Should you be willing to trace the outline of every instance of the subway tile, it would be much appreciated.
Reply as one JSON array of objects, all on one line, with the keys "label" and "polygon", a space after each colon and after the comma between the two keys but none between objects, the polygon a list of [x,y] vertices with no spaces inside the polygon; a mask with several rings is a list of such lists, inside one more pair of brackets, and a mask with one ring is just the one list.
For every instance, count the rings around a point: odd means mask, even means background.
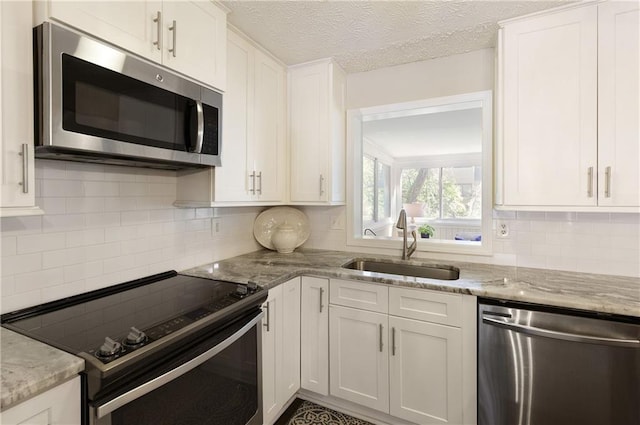
[{"label": "subway tile", "polygon": [[47,160],[35,159],[36,169],[36,178],[40,178],[44,180],[61,179],[66,179],[66,161],[62,162],[62,161]]},{"label": "subway tile", "polygon": [[136,209],[141,210],[165,210],[169,208],[173,208],[173,204],[176,198],[175,196],[171,197],[148,197],[140,198],[136,199]]},{"label": "subway tile", "polygon": [[91,245],[97,245],[105,242],[105,229],[99,228],[94,229],[88,229],[76,231],[66,232],[66,245],[68,248],[75,247]]},{"label": "subway tile", "polygon": [[143,197],[148,195],[148,184],[144,183],[132,182],[120,182],[119,185],[120,196],[125,197]]},{"label": "subway tile", "polygon": [[105,181],[85,181],[84,184],[84,190],[85,196],[90,197],[115,197],[119,196],[119,183],[115,182]]},{"label": "subway tile", "polygon": [[103,198],[92,198],[83,197],[79,198],[66,198],[66,208],[68,213],[90,213],[103,212],[105,209],[105,203]]},{"label": "subway tile", "polygon": [[545,215],[545,220],[548,221],[575,221],[576,219],[576,213],[572,212],[546,212]]},{"label": "subway tile", "polygon": [[26,234],[30,234],[41,233],[42,229],[42,216],[26,216],[24,217],[6,217],[0,218],[1,229],[3,237],[4,236]]},{"label": "subway tile", "polygon": [[108,213],[88,214],[86,218],[86,227],[92,228],[97,227],[112,227],[119,226],[121,222],[120,219],[120,213],[116,212],[106,212]]},{"label": "subway tile", "polygon": [[43,180],[41,197],[80,197],[84,196],[84,189],[82,181],[66,180]]},{"label": "subway tile", "polygon": [[174,210],[172,207],[171,209],[153,210],[149,212],[149,222],[174,222]]},{"label": "subway tile", "polygon": [[113,273],[134,268],[140,264],[136,264],[135,257],[131,255],[126,255],[124,256],[116,257],[104,260],[103,263],[103,273]]},{"label": "subway tile", "polygon": [[42,255],[42,265],[43,269],[46,269],[60,267],[86,262],[86,249],[83,247],[77,247],[75,248],[68,248],[55,251],[45,252]]},{"label": "subway tile", "polygon": [[41,302],[48,302],[58,300],[81,293],[85,292],[85,281],[83,280],[73,282],[61,284],[44,288],[41,291]]},{"label": "subway tile", "polygon": [[626,223],[640,225],[640,213],[612,213],[610,216],[612,223]]},{"label": "subway tile", "polygon": [[66,213],[66,198],[46,197],[40,197],[36,202],[39,207],[44,210],[46,215],[58,215]]},{"label": "subway tile", "polygon": [[15,281],[14,276],[5,276],[7,277],[2,277],[0,280],[0,294],[4,297],[12,295],[15,293]]},{"label": "subway tile", "polygon": [[15,275],[15,287],[16,293],[28,292],[46,287],[57,285],[63,283],[63,268],[53,268],[27,273]]},{"label": "subway tile", "polygon": [[604,222],[606,223],[610,222],[610,213],[590,212],[577,212],[576,215],[576,220],[584,222],[596,222],[600,223]]},{"label": "subway tile", "polygon": [[65,248],[65,234],[61,232],[59,233],[45,233],[33,235],[23,235],[17,237],[17,254],[23,254],[55,250]]},{"label": "subway tile", "polygon": [[3,296],[1,301],[1,305],[2,313],[6,313],[18,310],[24,308],[39,304],[41,303],[41,290],[34,290],[34,291],[18,293],[8,296]]},{"label": "subway tile", "polygon": [[176,194],[176,184],[166,183],[148,183],[148,195],[154,197],[173,197],[175,200]]},{"label": "subway tile", "polygon": [[137,209],[138,203],[136,198],[132,197],[125,198],[121,197],[108,197],[104,199],[104,212],[111,212],[132,211]]},{"label": "subway tile", "polygon": [[149,211],[127,211],[121,213],[121,225],[124,226],[141,224],[149,222]]},{"label": "subway tile", "polygon": [[520,220],[544,220],[545,218],[545,212],[538,212],[522,211],[518,211],[516,214],[517,219]]},{"label": "subway tile", "polygon": [[213,216],[213,208],[197,208],[196,211],[196,217],[197,219],[208,218],[212,218]]},{"label": "subway tile", "polygon": [[175,208],[174,211],[174,220],[178,221],[187,220],[191,220],[195,218],[195,209],[193,208]]},{"label": "subway tile", "polygon": [[67,162],[67,178],[71,180],[86,181],[100,181],[104,180],[104,165],[93,163],[71,162]]},{"label": "subway tile", "polygon": [[105,241],[108,242],[123,241],[142,238],[146,237],[146,231],[144,226],[134,225],[128,226],[122,226],[110,228],[105,229]]},{"label": "subway tile", "polygon": [[3,257],[8,256],[12,256],[17,254],[17,236],[8,236],[6,237],[2,237],[1,246],[1,256]]},{"label": "subway tile", "polygon": [[23,273],[36,271],[42,269],[42,254],[38,252],[38,253],[2,257],[1,264],[1,272],[3,277]]},{"label": "subway tile", "polygon": [[80,264],[76,264],[64,267],[64,282],[71,282],[99,276],[103,274],[103,261],[101,260],[99,261],[84,262]]},{"label": "subway tile", "polygon": [[121,242],[113,242],[99,245],[91,246],[86,247],[86,257],[87,261],[93,261],[110,258],[116,257],[121,255]]},{"label": "subway tile", "polygon": [[45,215],[42,220],[43,222],[43,232],[58,232],[65,231],[65,232],[83,229],[86,225],[86,220],[92,215],[78,214],[66,214],[64,215]]}]

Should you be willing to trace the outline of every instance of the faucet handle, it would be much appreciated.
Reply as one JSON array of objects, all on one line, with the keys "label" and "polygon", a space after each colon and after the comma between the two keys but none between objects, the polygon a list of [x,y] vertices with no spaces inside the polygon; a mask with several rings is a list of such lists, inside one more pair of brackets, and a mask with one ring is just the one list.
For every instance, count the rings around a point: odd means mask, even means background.
[{"label": "faucet handle", "polygon": [[417,234],[416,230],[412,230],[411,234],[413,238],[413,241],[409,247],[407,247],[407,253],[406,260],[410,259],[410,256],[414,253],[417,248]]}]

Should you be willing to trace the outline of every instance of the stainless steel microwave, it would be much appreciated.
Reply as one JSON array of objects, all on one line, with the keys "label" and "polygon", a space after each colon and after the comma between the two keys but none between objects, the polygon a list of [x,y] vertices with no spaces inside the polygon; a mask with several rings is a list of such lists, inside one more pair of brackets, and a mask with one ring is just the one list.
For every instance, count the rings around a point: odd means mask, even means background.
[{"label": "stainless steel microwave", "polygon": [[103,42],[48,22],[34,28],[35,113],[35,157],[170,169],[221,166],[222,94],[203,86],[164,68]]}]

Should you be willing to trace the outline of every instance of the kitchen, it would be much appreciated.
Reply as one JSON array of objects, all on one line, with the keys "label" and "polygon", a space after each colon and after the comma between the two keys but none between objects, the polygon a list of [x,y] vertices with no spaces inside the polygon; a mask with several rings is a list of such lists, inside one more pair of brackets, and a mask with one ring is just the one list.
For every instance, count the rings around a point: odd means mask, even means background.
[{"label": "kitchen", "polygon": [[[36,159],[29,169],[32,200],[21,217],[2,217],[2,314],[170,270],[182,271],[257,251],[262,247],[253,237],[254,221],[267,205],[296,205],[282,197],[277,202],[254,200],[229,201],[198,207],[174,208],[182,193],[183,176],[173,171]],[[466,253],[435,252],[431,245],[416,252],[413,259],[473,263],[527,269],[543,269],[620,276],[621,281],[637,285],[640,272],[639,216],[636,205],[622,212],[597,207],[583,208],[494,209],[490,214],[492,254],[479,256]],[[494,90],[495,50],[491,46],[438,55],[434,58],[346,74],[345,110]],[[303,248],[399,257],[401,244],[397,240],[392,248],[348,244],[351,205],[334,205],[324,201],[321,205],[297,205],[309,218],[311,233]],[[32,105],[14,93],[22,108],[3,108],[3,144],[10,138],[29,141],[34,130],[29,116]],[[3,2],[3,54],[10,54],[5,45],[17,40],[8,39],[4,29],[14,26],[16,34],[30,30],[33,25],[31,11],[19,10],[6,26],[5,11],[11,7]],[[3,100],[13,89],[21,93],[31,91],[32,77],[8,78],[17,68],[6,70],[3,58],[2,85]],[[19,52],[31,51],[30,37],[25,36],[14,48]],[[492,236],[499,223],[508,225],[508,237]],[[3,152],[3,169],[21,174],[7,157]],[[621,314],[638,317],[636,297],[629,310]],[[25,215],[37,208],[44,210],[44,215]],[[234,22],[233,11],[226,18],[241,28],[241,21]],[[521,10],[509,17],[524,15],[534,10]],[[278,184],[287,184],[286,174],[278,177]],[[7,205],[4,195],[10,188],[3,186],[3,207]],[[255,268],[256,277],[268,272]]]}]

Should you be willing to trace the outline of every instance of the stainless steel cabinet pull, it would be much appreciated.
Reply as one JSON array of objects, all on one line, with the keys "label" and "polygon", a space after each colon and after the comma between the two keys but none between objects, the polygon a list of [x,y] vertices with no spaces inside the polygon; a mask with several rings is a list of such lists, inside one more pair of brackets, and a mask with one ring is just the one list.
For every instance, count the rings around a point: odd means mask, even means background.
[{"label": "stainless steel cabinet pull", "polygon": [[379,324],[379,351],[382,352],[383,350],[383,339],[382,341],[383,335],[383,325],[381,324]]},{"label": "stainless steel cabinet pull", "polygon": [[162,23],[161,16],[162,16],[160,11],[157,11],[156,17],[153,20],[154,23],[157,23],[157,40],[153,42],[153,45],[157,46],[157,50],[161,50],[162,30]]},{"label": "stainless steel cabinet pull", "polygon": [[264,324],[263,322],[263,326],[266,327],[266,331],[269,332],[270,330],[270,304],[271,303],[267,302],[265,307],[266,311],[266,320]]},{"label": "stainless steel cabinet pull", "polygon": [[319,288],[319,312],[322,313],[323,307],[323,296],[324,290],[323,288]]},{"label": "stainless steel cabinet pull", "polygon": [[610,198],[611,196],[611,166],[607,166],[605,169],[605,197]]},{"label": "stainless steel cabinet pull", "polygon": [[251,189],[249,189],[250,192],[255,195],[256,192],[255,187],[255,180],[256,176],[255,171],[251,173],[253,174],[248,175],[251,180]]},{"label": "stainless steel cabinet pull", "polygon": [[482,319],[484,323],[511,330],[520,333],[550,338],[568,341],[588,343],[595,343],[599,344],[625,347],[640,348],[640,340],[636,339],[619,339],[577,334],[564,332],[524,325],[519,324],[512,322],[507,319],[498,319],[483,317]]},{"label": "stainless steel cabinet pull", "polygon": [[169,27],[169,31],[172,31],[173,43],[172,48],[167,51],[171,52],[173,57],[176,57],[177,51],[176,53],[177,48],[176,44],[177,36],[177,24],[176,20],[173,20],[172,26]]},{"label": "stainless steel cabinet pull", "polygon": [[392,352],[392,356],[395,356],[395,327],[392,327],[391,331],[392,331],[391,335],[392,337],[391,348]]},{"label": "stainless steel cabinet pull", "polygon": [[587,193],[588,197],[593,197],[593,167],[589,167],[588,170],[588,188]]},{"label": "stainless steel cabinet pull", "polygon": [[259,185],[257,191],[258,194],[262,194],[262,172],[260,171],[257,176]]},{"label": "stainless steel cabinet pull", "polygon": [[26,194],[29,190],[28,179],[28,172],[29,174],[28,165],[28,144],[21,144],[21,152],[19,152],[19,155],[22,156],[22,181],[18,184],[22,186],[22,192]]},{"label": "stainless steel cabinet pull", "polygon": [[321,173],[319,181],[319,191],[321,197],[323,195],[325,191],[324,190],[324,177]]}]

